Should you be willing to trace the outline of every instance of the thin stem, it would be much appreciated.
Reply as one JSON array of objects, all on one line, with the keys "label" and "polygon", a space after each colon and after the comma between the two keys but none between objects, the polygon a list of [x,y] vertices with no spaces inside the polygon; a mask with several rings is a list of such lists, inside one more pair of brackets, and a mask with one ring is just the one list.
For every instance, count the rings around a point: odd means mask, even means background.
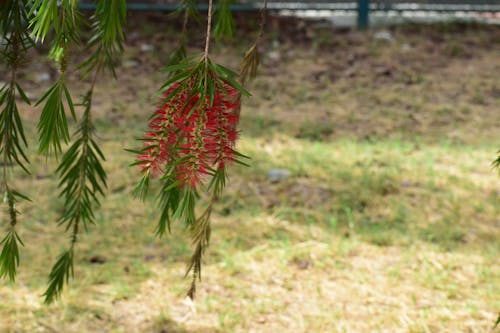
[{"label": "thin stem", "polygon": [[[209,48],[211,33],[212,16],[213,0],[209,0],[208,11],[207,27],[206,36],[204,55],[205,68],[204,77],[204,97],[206,97],[208,89],[208,70],[209,60],[208,56],[209,52]],[[200,101],[202,100],[204,99],[200,99]]]},{"label": "thin stem", "polygon": [[90,87],[88,92],[89,96],[89,102],[91,102],[93,92],[98,76],[98,74],[102,66],[100,65],[99,65],[96,70],[94,74],[93,81],[92,79],[91,87]]},{"label": "thin stem", "polygon": [[186,9],[184,13],[182,29],[181,36],[181,40],[183,44],[186,37],[187,29],[187,28],[189,16],[189,11]]},{"label": "thin stem", "polygon": [[[9,98],[12,98],[15,102],[15,94],[16,88],[15,84],[17,79],[17,65],[19,49],[18,40],[18,36],[15,30],[12,34],[12,50],[14,58],[11,64],[11,69],[10,94]],[[2,141],[4,142],[3,153],[3,182],[4,188],[8,195],[9,207],[10,205],[10,194],[9,190],[8,181],[7,169],[9,164],[10,144],[11,144],[10,131],[5,129],[5,137]],[[15,220],[11,219],[11,224],[14,225],[15,224]],[[4,125],[7,126],[7,123]]]},{"label": "thin stem", "polygon": [[259,26],[259,33],[256,42],[256,44],[258,44],[263,35],[265,26],[267,19],[267,8],[268,0],[264,0],[264,3],[262,8],[260,11],[260,18],[261,18]]},{"label": "thin stem", "polygon": [[204,57],[206,64],[207,68],[208,66],[208,59],[209,47],[211,35],[212,12],[213,2],[213,0],[209,0],[208,11],[208,19],[207,26],[206,39],[205,44]]},{"label": "thin stem", "polygon": [[73,250],[75,245],[77,241],[77,238],[79,226],[79,221],[75,221],[74,226],[73,224],[73,229],[71,239],[71,243],[70,247],[71,251]]},{"label": "thin stem", "polygon": [[64,75],[66,71],[67,67],[67,58],[66,60],[67,54],[66,35],[65,26],[66,28],[65,21],[66,13],[65,6],[61,4],[61,12],[62,10],[61,17],[61,23],[63,31],[62,33],[63,37],[60,42],[61,45],[58,45],[63,49],[63,53],[61,57],[60,64],[60,68],[61,76],[64,80]]}]

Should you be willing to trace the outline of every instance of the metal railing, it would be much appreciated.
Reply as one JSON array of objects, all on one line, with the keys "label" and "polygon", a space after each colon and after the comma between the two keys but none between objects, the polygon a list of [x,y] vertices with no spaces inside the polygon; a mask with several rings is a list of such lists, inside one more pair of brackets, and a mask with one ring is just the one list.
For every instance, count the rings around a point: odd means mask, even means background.
[{"label": "metal railing", "polygon": [[[306,10],[322,10],[356,12],[357,16],[358,27],[363,28],[368,28],[370,12],[438,12],[442,13],[463,12],[500,12],[500,0],[357,0],[353,1],[339,0],[268,0],[268,10],[289,10],[293,11]],[[180,5],[178,0],[168,1],[149,0],[138,1],[130,0],[127,6],[129,10],[142,11],[173,11],[179,8]],[[262,0],[237,0],[231,6],[232,10],[237,11],[255,11],[260,9],[262,5]],[[91,1],[80,1],[80,5],[82,9],[95,9],[95,4]],[[198,8],[201,10],[207,10],[207,3],[199,3]]]}]

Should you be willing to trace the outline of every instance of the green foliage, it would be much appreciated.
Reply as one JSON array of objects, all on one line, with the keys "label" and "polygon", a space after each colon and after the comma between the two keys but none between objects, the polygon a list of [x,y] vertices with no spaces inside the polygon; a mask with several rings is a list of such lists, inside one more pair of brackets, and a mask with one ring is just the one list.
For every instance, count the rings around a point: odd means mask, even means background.
[{"label": "green foliage", "polygon": [[19,212],[16,208],[16,201],[21,200],[29,200],[28,197],[10,188],[8,169],[17,165],[29,174],[27,166],[29,161],[25,151],[27,142],[16,99],[18,97],[26,103],[30,105],[30,100],[17,81],[17,69],[24,64],[26,50],[33,45],[26,26],[28,15],[25,1],[5,1],[0,9],[1,29],[3,43],[1,51],[2,58],[6,63],[10,71],[10,81],[0,88],[0,152],[2,164],[2,179],[1,184],[4,195],[3,202],[7,204],[10,225],[6,235],[1,243],[3,247],[0,256],[0,278],[7,277],[14,282],[20,260],[19,245],[23,245],[15,229]]},{"label": "green foliage", "polygon": [[[126,18],[126,0],[97,0],[97,7],[91,18],[91,36],[86,46],[90,54],[76,69],[84,78],[93,75],[92,82],[80,105],[74,104],[67,82],[70,48],[80,45],[80,28],[86,19],[78,13],[78,0],[5,0],[0,8],[2,43],[0,53],[10,72],[10,81],[0,88],[0,152],[3,170],[1,184],[10,217],[10,226],[2,242],[3,247],[0,256],[0,276],[14,281],[20,258],[19,248],[22,243],[15,229],[18,213],[16,207],[17,201],[30,200],[26,196],[10,188],[8,168],[18,166],[28,173],[27,141],[17,103],[17,98],[29,104],[30,100],[17,81],[17,70],[25,64],[25,53],[36,41],[40,43],[50,42],[49,57],[56,62],[59,68],[59,77],[37,102],[36,106],[43,105],[37,127],[40,153],[62,155],[56,173],[59,178],[60,197],[64,199],[64,211],[58,221],[71,235],[70,245],[58,258],[49,275],[48,287],[44,294],[46,303],[50,303],[59,297],[73,273],[75,247],[80,229],[87,230],[88,226],[95,223],[95,212],[106,189],[106,173],[102,165],[104,156],[95,140],[95,130],[91,116],[93,91],[99,73],[107,69],[116,77],[115,67],[123,50],[125,36],[123,28]],[[180,12],[184,13],[183,29],[177,46],[170,55],[165,71],[167,78],[159,91],[163,92],[169,90],[164,102],[168,101],[181,91],[188,92],[190,98],[196,96],[195,109],[213,105],[216,94],[228,94],[227,87],[239,92],[236,103],[239,116],[240,95],[250,96],[248,92],[238,80],[238,74],[210,60],[208,51],[211,38],[213,0],[209,0],[208,21],[204,53],[187,57],[187,27],[189,19],[200,22],[196,0],[183,0]],[[210,216],[212,204],[221,194],[227,179],[227,171],[223,168],[208,170],[212,180],[204,189],[181,187],[172,172],[166,172],[161,179],[163,186],[158,198],[161,214],[155,233],[160,236],[170,229],[172,220],[182,220],[190,232],[195,250],[188,269],[193,271],[194,278],[201,277],[201,257],[208,245],[210,234]],[[214,38],[232,37],[234,26],[231,10],[231,0],[221,0],[215,13],[214,26]],[[248,65],[243,77],[254,76],[258,63],[257,41],[245,58]],[[195,212],[201,190],[210,192],[210,202],[202,215],[197,218]],[[146,198],[151,175],[145,172],[134,193],[141,198]],[[83,114],[71,141],[67,110],[77,122],[76,106],[83,107]],[[236,152],[230,161],[246,165],[242,160],[245,156]],[[63,146],[70,143],[69,148],[63,153]],[[194,280],[190,295],[194,295]]]},{"label": "green foliage", "polygon": [[3,247],[0,256],[0,278],[8,277],[11,282],[15,282],[16,271],[20,261],[19,254],[19,247],[18,243],[24,245],[15,230],[11,229],[0,243]]},{"label": "green foliage", "polygon": [[62,76],[40,99],[36,105],[38,105],[45,101],[38,125],[39,139],[39,151],[42,153],[48,152],[52,149],[56,153],[60,153],[62,148],[60,143],[67,143],[70,138],[64,103],[64,99],[74,119],[76,119],[76,115],[71,95]]},{"label": "green foliage", "polygon": [[[76,119],[75,106],[66,82],[67,57],[69,46],[79,44],[79,28],[82,19],[78,12],[76,0],[48,1],[34,0],[30,2],[18,1],[8,1],[2,8],[2,29],[3,37],[6,41],[2,56],[12,69],[12,81],[0,89],[0,104],[2,108],[0,115],[0,147],[4,162],[4,169],[15,162],[27,172],[28,159],[24,151],[26,139],[16,102],[16,91],[25,102],[29,103],[29,99],[16,81],[16,70],[22,63],[21,53],[33,44],[31,37],[43,43],[48,36],[52,36],[50,57],[58,63],[60,70],[59,78],[38,101],[37,105],[44,103],[38,125],[39,141],[39,149],[40,153],[62,152],[62,144],[70,141],[66,110],[70,110],[72,116]],[[73,253],[80,225],[86,229],[88,225],[94,223],[94,213],[99,204],[98,196],[103,195],[106,184],[106,175],[101,163],[104,157],[93,137],[94,127],[91,120],[92,94],[96,76],[91,87],[83,99],[84,112],[75,135],[76,139],[63,156],[56,172],[60,178],[61,195],[65,201],[65,209],[59,221],[67,229],[72,229],[71,246],[58,259],[49,276],[49,287],[44,295],[46,303],[50,303],[60,295],[73,270]],[[100,0],[92,20],[92,37],[87,45],[93,52],[80,66],[85,76],[108,67],[114,75],[114,66],[123,49],[122,43],[124,39],[123,26],[125,19],[126,8],[124,0]],[[4,246],[0,258],[1,276],[9,276],[12,281],[15,276],[15,270],[19,262],[19,254],[17,242],[21,242],[13,228],[16,223],[17,211],[14,206],[17,199],[29,199],[8,188],[4,170],[4,185],[11,218],[11,228],[3,242]]]},{"label": "green foliage", "polygon": [[161,213],[157,227],[154,233],[161,238],[166,232],[167,228],[170,233],[171,229],[171,225],[172,217],[178,209],[181,198],[181,192],[178,187],[175,186],[175,182],[167,179],[163,181],[163,186],[158,197]]},{"label": "green foliage", "polygon": [[55,33],[55,37],[52,42],[53,48],[61,45],[65,45],[71,42],[78,44],[79,40],[78,29],[80,18],[76,8],[78,0],[33,0],[31,6],[28,16],[32,17],[30,21],[31,35],[35,40],[43,42],[52,29]]},{"label": "green foliage", "polygon": [[[183,61],[187,56],[187,49],[186,45],[187,41],[187,26],[190,18],[199,24],[200,19],[197,7],[197,0],[183,0],[178,10],[178,13],[184,13],[183,20],[183,24],[181,33],[179,37],[178,44],[172,51],[169,56],[166,66],[170,66],[175,65]],[[174,71],[169,74],[174,75],[178,72]]]},{"label": "green foliage", "polygon": [[10,227],[5,237],[0,244],[4,244],[0,256],[0,278],[6,277],[7,275],[12,283],[15,279],[20,259],[19,256],[19,247],[18,243],[23,246],[24,245],[17,233],[14,226],[17,224],[17,216],[19,213],[16,207],[16,202],[20,199],[27,201],[31,201],[28,197],[8,187],[8,185],[4,184],[5,188],[3,202],[8,205],[8,211],[10,219]]},{"label": "green foliage", "polygon": [[[197,24],[201,21],[197,6],[199,1],[195,0],[182,0],[181,5],[178,10],[179,12],[183,12],[185,16],[184,15],[183,33],[185,34],[187,26],[187,21],[189,18],[193,19]],[[185,39],[185,36],[181,36],[184,37]]]},{"label": "green foliage", "polygon": [[65,282],[68,283],[70,277],[74,276],[73,263],[73,247],[69,250],[65,251],[60,255],[52,269],[49,275],[49,287],[43,295],[45,298],[45,303],[48,304],[52,303],[61,293]]},{"label": "green foliage", "polygon": [[97,8],[92,18],[92,36],[88,43],[88,48],[94,50],[91,54],[79,67],[83,72],[85,77],[95,70],[98,72],[106,66],[116,77],[115,66],[119,57],[123,51],[123,42],[125,38],[123,28],[126,18],[126,0],[99,0],[97,4]]},{"label": "green foliage", "polygon": [[[176,75],[171,75],[160,88],[160,92],[166,92],[175,82],[179,85],[173,90],[163,99],[162,103],[168,102],[181,91],[186,90],[190,91],[191,96],[199,95],[198,101],[201,102],[207,97],[212,104],[215,92],[219,89],[224,89],[224,84],[228,83],[239,91],[243,95],[250,96],[250,93],[242,85],[237,82],[238,73],[221,65],[213,63],[209,58],[200,54],[196,54],[186,58],[178,64],[166,67],[164,72],[176,72]],[[191,82],[197,82],[193,87]],[[201,61],[198,59],[202,57]]]},{"label": "green foliage", "polygon": [[234,22],[231,10],[231,0],[220,0],[217,8],[215,12],[216,16],[215,20],[214,33],[216,40],[220,40],[225,37],[226,38],[233,38]]},{"label": "green foliage", "polygon": [[102,152],[93,138],[94,127],[91,121],[90,112],[90,102],[91,98],[90,93],[84,99],[85,111],[75,134],[77,138],[63,156],[58,168],[56,172],[59,176],[61,180],[59,185],[62,189],[60,195],[65,198],[65,206],[66,210],[60,220],[60,224],[65,224],[67,230],[74,224],[82,222],[86,229],[88,223],[94,223],[94,219],[93,206],[99,206],[97,194],[105,195],[103,190],[106,186],[106,175],[100,160],[105,160]]},{"label": "green foliage", "polygon": [[[187,52],[185,43],[181,42],[170,54],[168,59],[167,66],[167,67],[172,66],[178,64],[184,60],[187,56]],[[174,75],[179,73],[179,71],[172,71],[171,70],[170,75]]]},{"label": "green foliage", "polygon": [[[59,225],[65,225],[66,232],[71,229],[71,240],[70,249],[64,252],[53,267],[49,276],[49,285],[44,295],[46,303],[50,303],[60,296],[64,286],[73,274],[73,267],[74,249],[81,225],[86,231],[89,224],[95,224],[95,211],[100,205],[99,196],[103,196],[106,186],[106,174],[101,162],[105,158],[94,138],[94,127],[91,116],[93,89],[99,72],[107,68],[112,74],[116,76],[114,68],[118,58],[123,51],[123,41],[125,37],[123,31],[126,14],[126,5],[124,0],[99,0],[95,14],[92,17],[92,29],[93,35],[88,43],[88,48],[92,49],[92,53],[79,67],[82,71],[83,76],[87,76],[94,71],[94,78],[90,88],[84,97],[81,106],[85,109],[74,136],[75,140],[64,154],[56,171],[60,179],[59,186],[61,190],[60,196],[64,198],[64,203],[65,210],[59,220]],[[74,118],[76,118],[71,96],[64,82],[65,64],[65,49],[68,45],[59,43],[63,49],[61,57],[55,57],[61,67],[61,77],[51,89],[42,97],[40,101],[47,100],[39,123],[40,143],[40,151],[48,151],[51,146],[56,152],[61,150],[61,141],[67,142],[69,138],[63,100],[64,98]],[[74,5],[74,1],[69,1],[67,5]],[[79,17],[76,13],[73,17]],[[64,43],[69,40],[63,39]]]},{"label": "green foliage", "polygon": [[3,48],[1,54],[11,68],[17,68],[20,64],[22,66],[23,54],[29,47],[34,46],[27,25],[28,19],[27,0],[5,0],[1,2],[0,11],[0,28],[3,40]]},{"label": "green foliage", "polygon": [[27,143],[21,118],[16,102],[16,91],[18,91],[21,96],[28,101],[25,94],[17,83],[12,82],[0,89],[0,106],[2,106],[0,117],[0,152],[3,156],[4,165],[16,163],[27,173],[29,172],[26,166],[29,161],[23,147],[26,147]]},{"label": "green foliage", "polygon": [[33,18],[30,20],[31,34],[35,40],[43,42],[49,33],[54,30],[54,37],[49,55],[52,59],[58,63],[60,68],[60,76],[56,83],[40,98],[36,105],[45,102],[38,125],[39,141],[39,152],[44,153],[56,152],[56,154],[61,153],[61,143],[66,143],[70,140],[68,126],[64,104],[64,98],[75,120],[76,116],[71,95],[65,83],[65,76],[67,64],[67,54],[70,44],[79,44],[79,26],[81,19],[76,7],[78,1],[72,0],[66,0],[60,1],[52,0],[46,1],[38,0],[34,0],[29,15]]},{"label": "green foliage", "polygon": [[100,160],[104,160],[104,156],[93,138],[94,128],[91,119],[91,108],[92,90],[84,98],[82,104],[85,110],[75,135],[77,138],[63,156],[56,172],[61,180],[59,184],[61,191],[60,196],[64,198],[64,203],[65,210],[59,220],[59,225],[65,225],[66,231],[72,228],[71,248],[61,256],[53,267],[49,277],[49,285],[45,295],[45,302],[50,303],[59,296],[63,288],[64,281],[69,281],[69,268],[73,268],[73,249],[76,242],[80,224],[87,230],[89,224],[94,224],[95,219],[94,212],[100,205],[98,196],[103,195],[106,184],[106,175]]}]

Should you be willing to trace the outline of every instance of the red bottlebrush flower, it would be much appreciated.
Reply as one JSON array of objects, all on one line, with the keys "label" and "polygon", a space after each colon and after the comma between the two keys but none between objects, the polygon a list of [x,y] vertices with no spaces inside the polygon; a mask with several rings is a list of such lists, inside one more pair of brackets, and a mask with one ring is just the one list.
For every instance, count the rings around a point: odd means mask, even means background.
[{"label": "red bottlebrush flower", "polygon": [[211,153],[212,161],[218,168],[222,168],[229,163],[233,161],[234,157],[234,148],[238,135],[236,128],[239,121],[239,111],[240,107],[239,100],[239,95],[238,90],[230,86],[226,86],[223,92],[219,91],[215,95],[213,105],[207,111],[208,117],[206,130],[207,134],[205,144],[206,149]]},{"label": "red bottlebrush flower", "polygon": [[[199,103],[199,95],[192,96],[188,88],[177,91],[175,95],[159,106],[149,124],[149,128],[144,137],[144,153],[138,156],[138,160],[143,172],[150,172],[155,175],[161,172],[172,172],[172,176],[182,185],[195,189],[206,176],[212,174],[214,168],[223,168],[235,159],[234,148],[238,137],[237,126],[239,119],[240,100],[238,90],[229,85],[217,86],[212,101],[207,96],[204,104]],[[175,84],[164,93],[165,97],[170,96],[180,85]]]}]

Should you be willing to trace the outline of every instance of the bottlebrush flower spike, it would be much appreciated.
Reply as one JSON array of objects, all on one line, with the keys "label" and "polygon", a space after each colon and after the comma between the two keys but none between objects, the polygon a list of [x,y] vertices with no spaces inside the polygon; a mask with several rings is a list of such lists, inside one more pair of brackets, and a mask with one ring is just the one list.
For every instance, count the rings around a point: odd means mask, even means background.
[{"label": "bottlebrush flower spike", "polygon": [[[222,66],[213,63],[205,56],[199,62],[192,57],[177,65],[170,66],[166,71],[175,72],[163,85],[163,96],[149,123],[148,129],[142,139],[144,147],[138,154],[135,164],[140,167],[143,176],[134,192],[145,199],[152,176],[159,176],[162,186],[158,196],[161,212],[155,234],[160,236],[170,229],[172,221],[180,219],[189,230],[195,250],[188,266],[188,271],[193,273],[193,282],[188,295],[193,297],[195,288],[195,280],[201,277],[201,262],[203,254],[208,246],[210,235],[210,217],[213,204],[221,194],[226,182],[227,166],[234,162],[245,164],[240,159],[246,157],[235,150],[238,137],[238,127],[240,108],[240,95],[250,95],[235,79],[237,74]],[[203,212],[198,217],[195,212],[196,204],[202,192],[208,194],[208,202]]]},{"label": "bottlebrush flower spike", "polygon": [[199,94],[193,96],[189,90],[190,84],[184,89],[178,89],[181,83],[176,83],[163,93],[165,98],[174,95],[158,106],[149,124],[149,128],[143,137],[144,145],[142,153],[138,155],[137,160],[142,172],[154,175],[169,173],[174,177],[181,187],[188,186],[194,190],[208,175],[212,175],[214,170],[222,168],[234,161],[236,156],[234,149],[238,136],[237,127],[239,120],[240,99],[238,90],[227,84],[217,86],[212,102],[206,96],[203,104],[199,102]]}]

